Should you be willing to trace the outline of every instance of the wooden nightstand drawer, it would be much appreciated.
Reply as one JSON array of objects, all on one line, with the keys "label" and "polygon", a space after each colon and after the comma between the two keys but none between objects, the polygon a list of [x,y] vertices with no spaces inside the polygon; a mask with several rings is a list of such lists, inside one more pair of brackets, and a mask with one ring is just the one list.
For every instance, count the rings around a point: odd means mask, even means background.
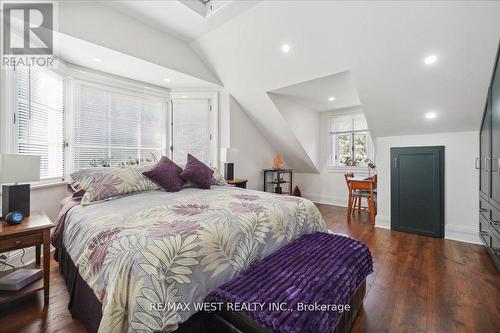
[{"label": "wooden nightstand drawer", "polygon": [[42,243],[43,239],[42,233],[37,233],[31,234],[29,235],[21,236],[5,239],[0,242],[0,251],[7,251],[11,249],[16,249],[29,246],[37,245]]},{"label": "wooden nightstand drawer", "polygon": [[240,188],[246,188],[246,185],[248,180],[246,179],[230,179],[225,181],[231,185],[233,185]]}]

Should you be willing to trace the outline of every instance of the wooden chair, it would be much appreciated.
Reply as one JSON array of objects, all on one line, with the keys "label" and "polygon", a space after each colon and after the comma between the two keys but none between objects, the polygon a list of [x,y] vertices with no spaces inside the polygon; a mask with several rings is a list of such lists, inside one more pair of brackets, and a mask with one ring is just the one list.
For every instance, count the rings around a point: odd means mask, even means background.
[{"label": "wooden chair", "polygon": [[[345,179],[348,190],[348,194],[350,197],[351,193],[349,181],[349,178],[353,178],[355,174],[351,173],[347,173],[345,174],[344,175]],[[357,204],[361,205],[361,198],[357,196],[354,195],[353,200],[352,200],[348,202],[350,202],[352,201],[352,206],[351,204],[349,205],[353,207],[353,213],[356,208]],[[360,207],[359,208],[360,210]]]},{"label": "wooden chair", "polygon": [[348,214],[347,219],[349,223],[353,211],[356,207],[356,201],[359,201],[358,207],[358,211],[361,211],[361,198],[366,198],[368,202],[368,209],[370,216],[370,221],[373,225],[375,222],[376,208],[375,201],[375,197],[376,193],[375,191],[377,184],[377,174],[367,179],[354,179],[351,177],[346,177],[346,181],[348,182],[349,195],[348,210]]}]

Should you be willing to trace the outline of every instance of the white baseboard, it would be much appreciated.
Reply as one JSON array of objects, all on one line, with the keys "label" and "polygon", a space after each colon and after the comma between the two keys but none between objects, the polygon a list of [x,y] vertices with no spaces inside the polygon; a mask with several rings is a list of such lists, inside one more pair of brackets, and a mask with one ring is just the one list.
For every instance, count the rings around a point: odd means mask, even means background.
[{"label": "white baseboard", "polygon": [[385,216],[383,215],[377,214],[375,220],[375,227],[377,227],[385,229],[391,229],[390,218],[389,216]]},{"label": "white baseboard", "polygon": [[[469,243],[478,244],[482,244],[479,238],[478,232],[479,232],[477,228],[453,225],[445,225],[445,239],[454,240]],[[376,215],[376,221],[375,226],[381,228],[387,229],[391,230],[390,216]]]},{"label": "white baseboard", "polygon": [[329,196],[319,195],[311,193],[303,193],[302,195],[303,197],[312,201],[316,203],[331,205],[343,207],[347,207],[347,200],[345,197],[341,196]]},{"label": "white baseboard", "polygon": [[461,226],[453,225],[445,225],[445,238],[447,239],[459,241],[476,244],[483,244],[479,237],[479,229],[477,228]]},{"label": "white baseboard", "polygon": [[[482,244],[478,234],[478,229],[473,227],[469,227],[453,225],[445,225],[445,239],[453,240],[476,244]],[[325,204],[343,207],[347,207],[346,198],[342,197],[328,196],[322,196],[310,193],[304,193],[302,196],[316,203]],[[375,221],[375,227],[391,230],[390,216],[386,216],[378,214]]]}]

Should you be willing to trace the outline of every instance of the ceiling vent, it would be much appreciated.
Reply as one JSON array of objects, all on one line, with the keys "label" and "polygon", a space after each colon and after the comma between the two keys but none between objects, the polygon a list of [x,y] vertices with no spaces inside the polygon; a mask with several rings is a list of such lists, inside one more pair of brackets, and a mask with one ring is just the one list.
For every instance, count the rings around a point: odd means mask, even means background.
[{"label": "ceiling vent", "polygon": [[181,3],[199,15],[204,18],[208,18],[232,1],[230,0],[179,0]]}]

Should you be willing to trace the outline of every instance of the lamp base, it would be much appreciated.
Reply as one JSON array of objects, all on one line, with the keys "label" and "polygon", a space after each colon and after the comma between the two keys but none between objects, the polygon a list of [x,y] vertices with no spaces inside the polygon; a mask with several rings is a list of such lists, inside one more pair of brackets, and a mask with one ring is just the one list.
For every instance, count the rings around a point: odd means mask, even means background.
[{"label": "lamp base", "polygon": [[17,211],[21,212],[25,217],[30,216],[30,184],[24,184],[20,185],[2,185],[2,217],[5,218],[10,212]]},{"label": "lamp base", "polygon": [[224,163],[224,176],[226,180],[234,179],[234,163]]}]

